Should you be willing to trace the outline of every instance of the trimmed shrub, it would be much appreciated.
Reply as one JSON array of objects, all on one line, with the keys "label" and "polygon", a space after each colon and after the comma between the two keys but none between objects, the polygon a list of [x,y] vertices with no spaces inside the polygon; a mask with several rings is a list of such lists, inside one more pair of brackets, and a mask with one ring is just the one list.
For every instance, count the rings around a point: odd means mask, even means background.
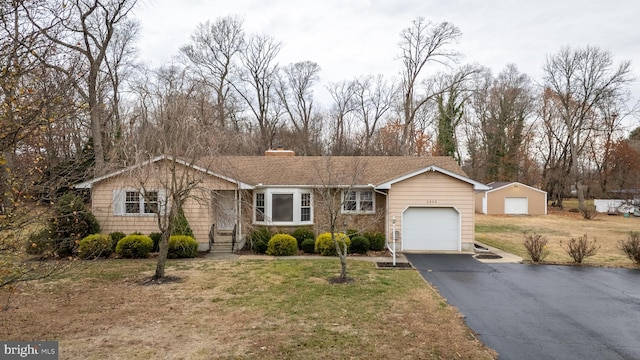
[{"label": "trimmed shrub", "polygon": [[625,253],[631,260],[640,265],[640,232],[630,232],[626,240],[620,240],[618,244],[619,249]]},{"label": "trimmed shrub", "polygon": [[262,240],[263,239],[259,239],[254,242],[253,243],[252,248],[253,246],[253,251],[258,254],[265,254],[268,248],[268,243]]},{"label": "trimmed shrub", "polygon": [[596,240],[589,241],[587,234],[585,234],[577,239],[573,238],[567,243],[566,250],[569,256],[571,256],[575,263],[581,263],[587,257],[594,256],[599,248],[596,244]]},{"label": "trimmed shrub", "polygon": [[153,246],[153,242],[149,236],[143,235],[132,235],[134,234],[123,237],[118,243],[116,247],[116,253],[122,257],[127,258],[146,258],[151,251]]},{"label": "trimmed shrub", "polygon": [[57,202],[55,206],[55,216],[49,220],[49,225],[54,245],[54,251],[60,256],[68,256],[73,254],[77,249],[79,241],[90,234],[95,234],[100,232],[100,228],[98,223],[91,211],[87,210],[82,197],[71,194],[64,194]]},{"label": "trimmed shrub", "polygon": [[289,256],[297,254],[298,250],[298,244],[296,238],[291,235],[287,234],[276,234],[268,241],[267,247],[266,254],[270,255],[279,256]]},{"label": "trimmed shrub", "polygon": [[360,235],[361,235],[360,231],[357,229],[347,229],[345,233],[350,239],[353,239],[355,236]]},{"label": "trimmed shrub", "polygon": [[549,253],[547,249],[548,240],[541,235],[536,233],[532,233],[524,232],[524,246],[526,249],[528,254],[533,262],[539,262],[543,260]]},{"label": "trimmed shrub", "polygon": [[370,250],[375,251],[380,251],[384,250],[386,241],[384,233],[378,232],[373,233],[369,232],[364,234],[363,235],[369,240],[370,246]]},{"label": "trimmed shrub", "polygon": [[182,208],[179,208],[174,221],[174,228],[171,235],[184,235],[194,237],[192,230]]},{"label": "trimmed shrub", "polygon": [[78,256],[83,259],[93,259],[101,257],[108,257],[113,253],[112,239],[110,235],[102,234],[93,234],[87,236],[80,241],[78,248]]},{"label": "trimmed shrub", "polygon": [[350,251],[353,253],[361,254],[365,254],[369,251],[370,245],[369,241],[366,237],[357,235],[352,238],[351,239]]},{"label": "trimmed shrub", "polygon": [[310,238],[303,240],[301,246],[301,250],[305,253],[306,253],[310,254],[315,253],[315,241],[313,238]]},{"label": "trimmed shrub", "polygon": [[251,250],[259,254],[264,254],[266,251],[268,242],[274,234],[266,227],[257,227],[251,231],[248,235],[248,245]]},{"label": "trimmed shrub", "polygon": [[149,236],[152,240],[153,241],[153,245],[152,252],[158,252],[159,250],[159,243],[161,239],[162,235],[162,233],[154,232],[155,233],[150,233]]},{"label": "trimmed shrub", "polygon": [[126,236],[127,235],[122,232],[113,232],[108,235],[111,237],[112,241],[112,252],[115,252],[115,247],[116,249],[117,244],[120,240]]},{"label": "trimmed shrub", "polygon": [[169,238],[168,258],[193,258],[197,256],[198,252],[198,244],[196,240],[192,237],[184,235],[174,235]]},{"label": "trimmed shrub", "polygon": [[[315,252],[323,256],[337,256],[336,249],[331,237],[331,233],[326,232],[321,234],[316,238],[315,245]],[[335,233],[334,235],[338,243],[342,248],[346,242],[347,249],[347,253],[351,243],[350,239],[343,233]]]},{"label": "trimmed shrub", "polygon": [[45,228],[38,231],[34,232],[30,234],[27,241],[25,245],[25,250],[27,254],[32,255],[41,255],[52,252],[54,248],[54,243],[51,237],[51,232],[49,228]]},{"label": "trimmed shrub", "polygon": [[297,240],[297,245],[300,250],[302,247],[302,243],[305,239],[309,239],[309,238],[313,239],[315,236],[315,234],[312,229],[305,227],[300,227],[296,229],[290,234]]}]

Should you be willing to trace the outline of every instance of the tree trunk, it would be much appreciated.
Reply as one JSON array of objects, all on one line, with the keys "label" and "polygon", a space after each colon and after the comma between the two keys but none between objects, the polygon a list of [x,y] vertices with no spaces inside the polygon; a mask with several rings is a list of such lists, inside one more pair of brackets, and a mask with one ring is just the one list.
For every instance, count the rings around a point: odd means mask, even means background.
[{"label": "tree trunk", "polygon": [[340,279],[344,279],[343,280],[347,278],[347,269],[346,256],[342,254],[340,254],[341,267],[340,278]]},{"label": "tree trunk", "polygon": [[331,232],[332,239],[336,252],[338,255],[341,263],[341,267],[340,278],[343,280],[347,278],[347,264],[346,260],[347,260],[348,247],[345,240],[344,249],[336,238],[334,230]]},{"label": "tree trunk", "polygon": [[170,235],[171,235],[169,230],[163,232],[159,245],[159,254],[156,267],[155,273],[153,279],[157,280],[163,278],[165,275],[165,268],[166,262],[168,255],[168,244]]}]

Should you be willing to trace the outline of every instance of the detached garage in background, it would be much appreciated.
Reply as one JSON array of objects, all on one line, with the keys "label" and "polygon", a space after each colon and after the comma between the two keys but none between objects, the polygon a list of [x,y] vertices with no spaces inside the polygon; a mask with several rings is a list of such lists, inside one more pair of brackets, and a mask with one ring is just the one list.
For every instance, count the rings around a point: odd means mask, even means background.
[{"label": "detached garage in background", "polygon": [[475,205],[477,213],[497,215],[501,214],[514,215],[547,215],[547,192],[518,182],[494,182],[486,185],[491,188],[490,190],[477,192],[476,197]]}]

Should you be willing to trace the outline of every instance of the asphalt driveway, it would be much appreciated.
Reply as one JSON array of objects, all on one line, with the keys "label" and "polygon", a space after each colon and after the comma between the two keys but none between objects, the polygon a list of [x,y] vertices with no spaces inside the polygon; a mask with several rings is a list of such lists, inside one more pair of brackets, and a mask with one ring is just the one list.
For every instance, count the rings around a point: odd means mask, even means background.
[{"label": "asphalt driveway", "polygon": [[466,318],[467,325],[477,333],[481,341],[498,352],[501,359],[640,359],[640,270],[596,268],[565,266],[512,264],[484,264],[469,255],[405,254],[406,257],[428,282],[435,286],[448,303],[458,308]]}]

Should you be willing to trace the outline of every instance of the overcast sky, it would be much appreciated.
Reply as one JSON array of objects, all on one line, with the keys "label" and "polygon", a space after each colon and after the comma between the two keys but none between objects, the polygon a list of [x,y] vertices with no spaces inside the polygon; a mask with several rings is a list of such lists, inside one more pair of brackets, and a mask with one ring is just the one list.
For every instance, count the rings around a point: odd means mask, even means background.
[{"label": "overcast sky", "polygon": [[[267,34],[282,42],[284,46],[279,55],[279,63],[283,65],[306,60],[317,62],[322,68],[320,75],[322,83],[336,82],[367,74],[397,75],[402,67],[398,57],[399,33],[420,15],[433,23],[446,21],[458,26],[463,33],[456,49],[464,55],[463,63],[475,63],[490,67],[496,75],[509,63],[513,63],[536,82],[540,82],[546,55],[557,53],[563,46],[580,47],[593,45],[612,52],[615,61],[631,60],[633,73],[638,79],[632,88],[635,103],[640,97],[640,1],[630,0],[399,0],[320,0],[316,1],[290,0],[233,0],[223,1],[201,0],[142,0],[134,15],[141,21],[142,31],[138,45],[142,60],[156,66],[169,62],[181,46],[189,43],[189,37],[199,23],[230,15],[237,15],[243,18],[245,32]],[[316,92],[318,98],[327,98],[320,87]]]}]

